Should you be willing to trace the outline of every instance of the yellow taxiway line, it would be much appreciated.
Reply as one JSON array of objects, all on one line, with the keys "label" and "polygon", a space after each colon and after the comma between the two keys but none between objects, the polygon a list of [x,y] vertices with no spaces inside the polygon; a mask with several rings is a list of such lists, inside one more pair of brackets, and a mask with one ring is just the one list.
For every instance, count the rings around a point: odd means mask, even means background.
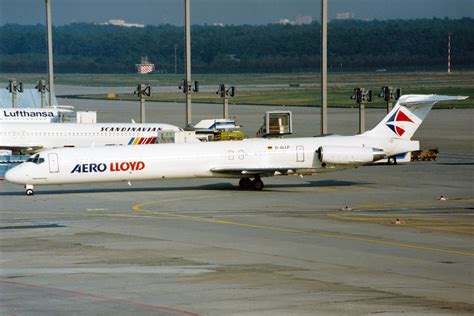
[{"label": "yellow taxiway line", "polygon": [[274,227],[268,226],[249,224],[231,221],[212,219],[202,217],[179,214],[175,214],[167,212],[154,211],[143,209],[143,207],[159,203],[162,201],[148,201],[142,203],[136,204],[132,206],[132,210],[137,212],[144,213],[151,215],[159,215],[183,220],[208,223],[230,225],[271,231],[275,231],[299,234],[303,235],[324,237],[348,240],[352,240],[397,247],[407,248],[419,250],[460,255],[469,256],[474,256],[474,252],[469,252],[447,249],[424,246],[414,244],[393,242],[367,238],[350,236],[339,234],[321,233],[295,229]]}]

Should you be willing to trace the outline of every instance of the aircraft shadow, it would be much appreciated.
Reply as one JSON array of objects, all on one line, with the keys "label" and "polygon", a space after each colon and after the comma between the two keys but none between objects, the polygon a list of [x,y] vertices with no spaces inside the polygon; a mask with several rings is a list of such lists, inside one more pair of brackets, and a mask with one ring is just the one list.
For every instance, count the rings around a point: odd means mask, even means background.
[{"label": "aircraft shadow", "polygon": [[[35,195],[75,194],[102,193],[150,192],[184,191],[195,191],[199,190],[204,191],[231,191],[252,192],[256,191],[248,191],[240,190],[236,182],[234,183],[225,182],[195,186],[152,187],[134,187],[112,188],[94,188],[72,189],[44,189],[41,187],[37,187],[35,191]],[[366,182],[341,181],[335,180],[321,180],[319,181],[306,181],[301,183],[285,184],[266,184],[262,192],[283,189],[321,187],[345,187],[371,184]],[[24,195],[23,188],[18,191],[0,192],[0,196],[13,196]]]},{"label": "aircraft shadow", "polygon": [[441,165],[445,165],[449,166],[451,165],[456,166],[460,166],[464,165],[468,166],[470,165],[474,165],[474,162],[458,162],[460,163],[454,162],[449,162],[447,163],[437,163],[435,164]]}]

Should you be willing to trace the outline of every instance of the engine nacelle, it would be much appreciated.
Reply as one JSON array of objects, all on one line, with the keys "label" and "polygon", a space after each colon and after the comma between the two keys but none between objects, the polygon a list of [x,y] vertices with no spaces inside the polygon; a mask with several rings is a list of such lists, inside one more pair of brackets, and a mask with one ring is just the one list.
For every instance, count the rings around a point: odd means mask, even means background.
[{"label": "engine nacelle", "polygon": [[352,146],[321,146],[318,150],[318,157],[322,164],[340,164],[344,165],[355,164],[362,164],[371,163],[378,160],[385,158],[385,154],[384,154],[382,149],[372,148],[368,147]]}]

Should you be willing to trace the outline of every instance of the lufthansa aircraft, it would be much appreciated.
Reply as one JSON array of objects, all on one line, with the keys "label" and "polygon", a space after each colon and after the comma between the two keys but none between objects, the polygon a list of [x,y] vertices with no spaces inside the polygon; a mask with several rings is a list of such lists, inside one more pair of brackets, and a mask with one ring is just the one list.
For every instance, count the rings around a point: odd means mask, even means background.
[{"label": "lufthansa aircraft", "polygon": [[41,150],[46,149],[65,147],[85,147],[119,145],[134,145],[151,144],[156,142],[159,131],[177,131],[181,130],[179,127],[167,124],[158,123],[154,124],[109,123],[96,123],[92,124],[74,123],[56,123],[52,124],[34,123],[2,123],[0,126],[0,149],[6,150],[10,150],[15,153],[35,153]]},{"label": "lufthansa aircraft", "polygon": [[263,186],[262,177],[335,168],[339,166],[347,167],[368,164],[381,159],[403,153],[419,150],[419,142],[410,140],[434,104],[440,101],[461,100],[467,97],[428,95],[403,95],[391,112],[374,128],[362,134],[353,136],[335,136],[277,139],[248,139],[240,141],[231,141],[209,142],[194,144],[165,144],[146,146],[124,146],[84,148],[65,148],[45,151],[30,157],[29,161],[10,169],[5,175],[5,179],[13,183],[25,185],[26,195],[33,195],[33,185],[92,183],[103,182],[166,179],[174,178],[213,177],[240,178],[239,186],[243,189],[261,190]]}]

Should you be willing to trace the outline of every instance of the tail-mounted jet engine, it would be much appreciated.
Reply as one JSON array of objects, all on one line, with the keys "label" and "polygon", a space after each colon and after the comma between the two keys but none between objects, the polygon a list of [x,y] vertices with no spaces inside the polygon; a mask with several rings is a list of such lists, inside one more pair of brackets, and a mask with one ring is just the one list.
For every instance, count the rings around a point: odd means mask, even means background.
[{"label": "tail-mounted jet engine", "polygon": [[317,150],[318,158],[322,164],[340,164],[344,165],[351,164],[362,164],[371,163],[382,159],[386,157],[382,149],[372,148],[368,147],[352,146],[322,146]]}]

